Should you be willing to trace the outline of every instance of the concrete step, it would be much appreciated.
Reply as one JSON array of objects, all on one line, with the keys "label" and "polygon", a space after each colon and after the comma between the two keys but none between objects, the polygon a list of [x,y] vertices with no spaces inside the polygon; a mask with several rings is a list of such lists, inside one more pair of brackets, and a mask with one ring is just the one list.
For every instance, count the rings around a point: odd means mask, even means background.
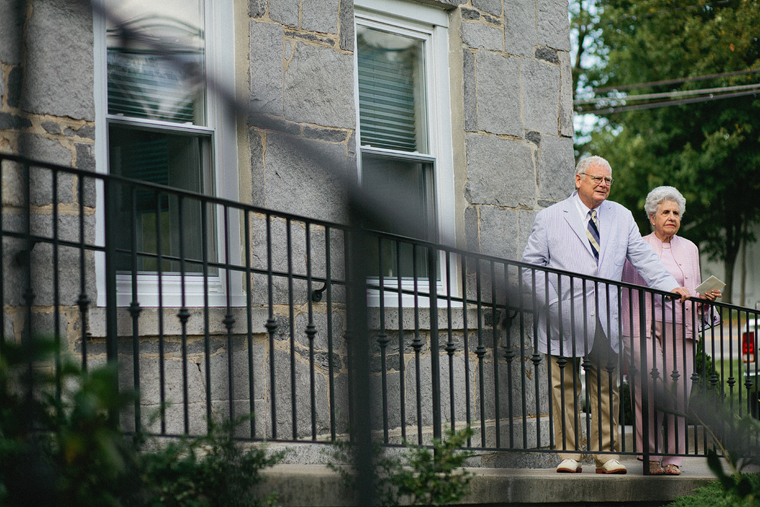
[{"label": "concrete step", "polygon": [[[622,460],[628,469],[627,475],[596,475],[594,466],[584,465],[582,474],[556,474],[554,466],[538,469],[470,468],[475,475],[469,493],[458,505],[477,506],[520,506],[587,505],[602,507],[614,505],[618,507],[635,506],[645,507],[663,505],[685,495],[715,480],[704,458],[685,458],[681,476],[643,476],[643,463],[631,458]],[[279,465],[264,472],[265,481],[257,490],[262,493],[278,492],[278,504],[284,507],[337,507],[357,505],[353,498],[345,489],[338,474],[323,465]]]}]

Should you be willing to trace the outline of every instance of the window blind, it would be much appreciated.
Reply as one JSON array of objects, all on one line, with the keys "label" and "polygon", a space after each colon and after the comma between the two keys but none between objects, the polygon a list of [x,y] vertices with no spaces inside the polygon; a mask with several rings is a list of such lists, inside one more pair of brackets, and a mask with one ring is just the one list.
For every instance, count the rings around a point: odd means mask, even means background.
[{"label": "window blind", "polygon": [[360,117],[361,139],[362,145],[413,152],[417,150],[417,129],[416,120],[415,85],[416,46],[399,49],[377,47],[366,42],[363,37],[359,37],[358,46],[358,70]]}]

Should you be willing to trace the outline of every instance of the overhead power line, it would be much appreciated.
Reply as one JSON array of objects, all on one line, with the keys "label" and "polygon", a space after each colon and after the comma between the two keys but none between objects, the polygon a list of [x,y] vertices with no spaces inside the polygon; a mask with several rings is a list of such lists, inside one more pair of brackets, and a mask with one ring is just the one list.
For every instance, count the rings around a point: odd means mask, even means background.
[{"label": "overhead power line", "polygon": [[656,102],[651,103],[617,107],[611,107],[595,109],[588,109],[578,108],[577,112],[586,114],[587,113],[598,115],[604,115],[629,111],[649,109],[663,107],[716,100],[756,94],[760,93],[760,90],[756,89],[754,90],[723,94],[714,94],[704,97],[698,97],[676,100]]},{"label": "overhead power line", "polygon": [[605,102],[646,100],[666,98],[676,98],[684,96],[712,94],[760,88],[760,83],[753,83],[753,84],[692,90],[685,90],[669,92],[648,94],[630,95],[618,97],[602,97],[587,99],[573,100],[574,105],[602,103]]},{"label": "overhead power line", "polygon": [[620,91],[625,90],[645,87],[665,85],[712,79],[721,77],[725,77],[760,72],[760,68],[756,69],[753,69],[723,73],[683,78],[657,81],[642,83],[627,85],[603,87],[594,89],[593,92],[596,94],[614,90]]}]

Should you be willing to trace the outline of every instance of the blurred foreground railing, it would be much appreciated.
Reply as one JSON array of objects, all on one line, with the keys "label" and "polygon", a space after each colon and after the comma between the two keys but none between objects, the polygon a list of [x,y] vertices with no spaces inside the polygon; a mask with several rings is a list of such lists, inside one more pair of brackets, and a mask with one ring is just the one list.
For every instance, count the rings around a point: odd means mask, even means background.
[{"label": "blurred foreground railing", "polygon": [[[665,379],[677,387],[669,392],[692,408],[729,409],[758,417],[757,311],[698,299],[663,307],[648,316],[634,312],[633,300],[656,307],[660,292],[473,253],[438,244],[378,232],[358,231],[344,226],[142,182],[0,155],[3,205],[0,282],[2,340],[22,341],[41,336],[60,340],[62,356],[75,356],[85,369],[110,362],[118,364],[120,389],[139,391],[139,400],[118,416],[122,429],[163,435],[204,434],[210,419],[254,415],[237,433],[241,439],[328,442],[348,434],[355,403],[350,341],[368,346],[370,427],[378,441],[391,445],[405,440],[426,444],[446,430],[468,425],[476,431],[468,446],[486,451],[546,452],[564,445],[554,439],[549,368],[539,345],[539,322],[562,315],[556,338],[571,340],[571,349],[587,353],[582,336],[575,336],[574,321],[593,309],[605,308],[608,335],[614,325],[625,350],[652,347],[651,342],[636,336],[634,323],[649,329],[658,319],[674,329],[678,350],[660,362],[619,354],[603,368],[616,378],[622,394],[620,453],[642,453],[632,436],[639,428],[659,442],[670,439],[643,420],[624,420],[630,398],[642,397],[645,407],[672,409],[657,387]],[[679,428],[688,438],[678,439],[671,455],[703,455],[711,445],[698,419],[689,416]],[[588,436],[593,422],[584,411],[611,393],[589,392],[586,378],[574,384],[577,430]],[[536,289],[541,282],[582,288],[583,301],[553,300]],[[349,334],[349,302],[360,304],[366,316],[366,336]],[[359,264],[366,301],[349,301],[348,273]],[[701,316],[712,311],[722,322],[697,335]],[[691,332],[672,326],[679,311],[692,318]],[[654,396],[643,396],[641,377],[651,379]],[[348,247],[360,237],[363,249]],[[60,369],[61,356],[50,367]],[[364,252],[352,259],[346,252]]]}]

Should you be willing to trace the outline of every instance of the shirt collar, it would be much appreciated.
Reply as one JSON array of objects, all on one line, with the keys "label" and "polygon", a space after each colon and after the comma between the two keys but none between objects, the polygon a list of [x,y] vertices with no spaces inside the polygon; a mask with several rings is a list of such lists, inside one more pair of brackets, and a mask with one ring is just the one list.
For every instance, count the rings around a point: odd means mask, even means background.
[{"label": "shirt collar", "polygon": [[[574,195],[575,199],[576,206],[583,220],[588,220],[589,216],[588,214],[591,209],[586,206],[580,198],[576,190]],[[600,218],[600,213],[601,205],[595,208],[597,215],[597,220],[601,219]]]}]

